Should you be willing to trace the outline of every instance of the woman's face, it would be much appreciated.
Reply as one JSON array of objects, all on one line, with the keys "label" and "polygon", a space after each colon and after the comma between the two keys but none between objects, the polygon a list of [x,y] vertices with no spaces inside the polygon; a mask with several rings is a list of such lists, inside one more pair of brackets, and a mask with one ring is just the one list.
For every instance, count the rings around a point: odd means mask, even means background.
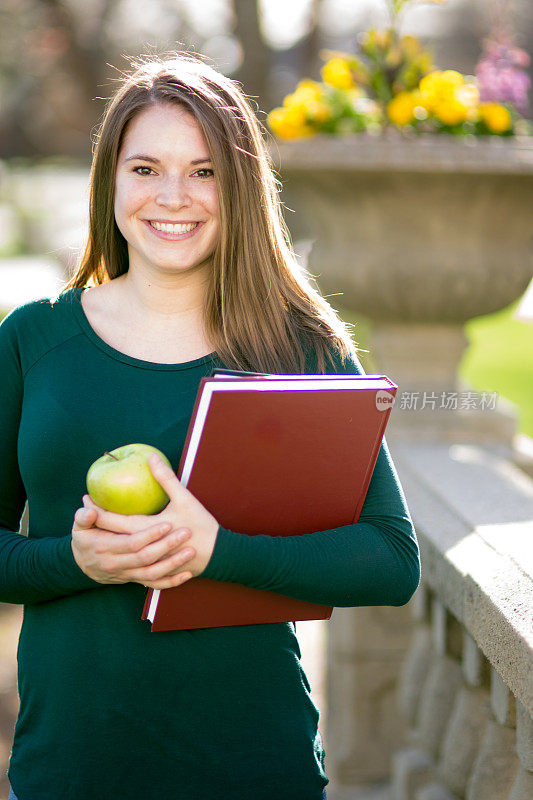
[{"label": "woman's face", "polygon": [[209,266],[219,235],[219,205],[213,167],[205,138],[194,116],[179,106],[167,103],[152,106],[138,114],[129,124],[118,157],[115,185],[115,217],[118,227],[128,244],[129,267],[168,272],[181,272]]}]

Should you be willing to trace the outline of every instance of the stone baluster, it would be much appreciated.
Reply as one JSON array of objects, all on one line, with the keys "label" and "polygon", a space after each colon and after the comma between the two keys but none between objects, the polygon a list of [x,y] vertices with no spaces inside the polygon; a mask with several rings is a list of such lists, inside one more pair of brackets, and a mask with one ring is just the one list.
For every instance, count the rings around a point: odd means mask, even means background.
[{"label": "stone baluster", "polygon": [[517,775],[510,794],[508,800],[530,800],[533,796],[533,720],[521,703],[517,701],[516,706],[516,718],[517,752],[519,760],[519,765]]},{"label": "stone baluster", "polygon": [[409,605],[400,608],[378,607],[336,608],[328,627],[327,713],[325,742],[328,755],[328,774],[335,786],[344,790],[388,779],[392,754],[401,739],[403,723],[394,702],[397,676],[403,662],[413,626]]},{"label": "stone baluster", "polygon": [[329,624],[327,640],[327,660],[326,685],[327,701],[325,743],[327,752],[333,755],[335,761],[333,778],[338,780],[344,764],[350,761],[350,748],[356,734],[356,718],[353,712],[355,705],[353,671],[357,644],[353,635],[355,624],[354,619],[357,609],[353,608],[341,608],[335,609]]},{"label": "stone baluster", "polygon": [[430,614],[431,593],[422,582],[411,600],[411,613],[415,625],[408,650],[398,678],[397,699],[398,709],[407,727],[404,738],[409,742],[413,733],[423,685],[429,669],[432,652],[432,638]]},{"label": "stone baluster", "polygon": [[418,651],[427,662],[427,672],[422,684],[413,726],[408,735],[409,746],[396,753],[393,759],[392,791],[394,800],[414,800],[418,790],[430,783],[435,777],[438,756],[441,744],[451,713],[455,697],[461,683],[461,670],[460,661],[462,636],[460,625],[433,594],[430,599],[432,643],[430,652],[422,646],[424,641],[423,635],[415,636],[407,661],[409,667],[400,680],[400,707],[405,706],[406,691],[412,682],[412,676],[421,671],[420,666],[415,666],[413,657]]},{"label": "stone baluster", "polygon": [[445,736],[437,774],[443,785],[460,798],[464,797],[471,770],[480,748],[482,735],[487,720],[489,697],[490,675],[490,665],[472,637],[463,628],[463,674],[465,683],[459,691],[450,722]]},{"label": "stone baluster", "polygon": [[491,668],[490,708],[482,742],[468,781],[466,792],[466,800],[502,800],[508,800],[511,791],[516,778],[518,767],[518,758],[516,752],[516,704],[514,696],[495,670]]},{"label": "stone baluster", "polygon": [[415,627],[404,663],[399,675],[397,693],[397,704],[406,726],[403,743],[400,743],[400,749],[393,754],[392,765],[393,780],[392,789],[393,800],[408,800],[415,788],[425,782],[432,773],[432,762],[430,757],[425,751],[414,746],[415,726],[423,688],[433,655],[433,649],[430,608],[431,604],[431,593],[422,582],[411,602]]},{"label": "stone baluster", "polygon": [[466,789],[473,765],[478,754],[487,721],[489,698],[490,667],[486,659],[471,636],[462,628],[463,645],[462,670],[464,684],[458,691],[448,725],[443,738],[436,773],[437,780],[427,785],[416,793],[416,800],[462,800],[465,796]]}]

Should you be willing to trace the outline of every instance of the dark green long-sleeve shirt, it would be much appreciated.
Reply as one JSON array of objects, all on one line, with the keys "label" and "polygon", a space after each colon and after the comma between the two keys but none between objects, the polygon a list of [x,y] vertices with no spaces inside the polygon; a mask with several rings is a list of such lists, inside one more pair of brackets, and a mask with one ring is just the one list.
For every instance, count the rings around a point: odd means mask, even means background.
[{"label": "dark green long-sleeve shirt", "polygon": [[[211,356],[180,364],[157,364],[130,357],[109,346],[92,330],[80,303],[81,289],[66,291],[53,303],[46,299],[20,306],[0,325],[0,602],[25,604],[18,655],[20,706],[8,776],[20,800],[150,800],[161,797],[205,800],[319,800],[327,782],[317,709],[311,698],[293,623],[155,633],[140,619],[146,591],[140,584],[102,585],[85,576],[73,559],[70,536],[75,510],[81,506],[88,466],[105,451],[130,442],[146,442],[163,450],[177,470],[200,378],[212,371]],[[247,536],[220,527],[214,552],[204,575],[334,606],[399,605],[407,602],[419,583],[419,555],[413,525],[385,442],[381,448],[359,523],[300,537]],[[26,498],[29,506],[29,538],[17,532]],[[352,373],[363,371],[355,359],[338,371]]]}]

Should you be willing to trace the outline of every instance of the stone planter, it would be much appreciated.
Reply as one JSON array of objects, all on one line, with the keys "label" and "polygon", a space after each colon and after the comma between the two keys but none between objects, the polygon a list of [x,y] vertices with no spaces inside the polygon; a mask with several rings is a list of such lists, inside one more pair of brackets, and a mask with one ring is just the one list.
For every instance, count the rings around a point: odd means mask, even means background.
[{"label": "stone planter", "polygon": [[[318,136],[303,140],[276,142],[271,153],[283,184],[282,202],[291,210],[284,214],[294,240],[313,240],[307,265],[325,294],[343,295],[334,299],[342,306],[367,317],[375,324],[370,352],[379,368],[395,379],[402,390],[441,394],[457,390],[457,368],[466,343],[462,328],[468,319],[504,308],[524,292],[533,272],[532,246],[533,224],[533,138],[466,140],[454,137],[430,135],[408,139],[393,131],[382,137],[359,135],[340,137]],[[462,438],[464,426],[460,410],[415,415],[417,428],[445,431],[447,436]],[[467,427],[485,437],[496,431],[495,415],[486,414],[482,421],[469,419]],[[499,436],[507,439],[515,427],[507,421],[500,425]],[[398,402],[393,412],[398,422]]]}]

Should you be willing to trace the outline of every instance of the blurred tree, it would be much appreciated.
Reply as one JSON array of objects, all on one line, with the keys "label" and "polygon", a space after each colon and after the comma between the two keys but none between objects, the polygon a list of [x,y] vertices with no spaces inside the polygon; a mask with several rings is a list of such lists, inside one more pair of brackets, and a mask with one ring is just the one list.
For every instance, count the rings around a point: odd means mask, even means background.
[{"label": "blurred tree", "polygon": [[[248,0],[233,0],[236,22],[235,34],[243,44],[244,58],[239,69],[232,77],[242,82],[247,92],[257,98],[260,108],[269,109],[279,101],[277,87],[272,81],[273,66],[280,51],[270,47],[264,36],[261,23],[262,3]],[[318,65],[318,57],[320,33],[318,23],[321,0],[309,0],[306,15],[306,24],[303,33],[285,54],[285,60],[293,63],[298,72],[302,74],[315,73]]]},{"label": "blurred tree", "polygon": [[[175,0],[154,0],[144,13],[142,1],[136,0],[3,0],[0,10],[0,157],[63,154],[89,160],[91,147],[89,132],[95,128],[102,114],[105,99],[110,93],[115,73],[109,66],[126,67],[123,52],[136,56],[151,49],[158,50],[173,47],[182,32],[188,32]],[[147,21],[153,24],[147,30],[142,23]],[[151,33],[148,45],[144,36]]]},{"label": "blurred tree", "polygon": [[246,92],[256,98],[256,103],[268,102],[270,93],[269,88],[270,51],[261,33],[259,3],[248,0],[233,0],[234,11],[236,20],[235,31],[238,39],[244,44],[243,51],[243,59],[239,69],[231,76],[243,84]]},{"label": "blurred tree", "polygon": [[89,153],[90,145],[87,133],[96,124],[102,106],[91,102],[107,71],[105,28],[115,0],[103,0],[84,18],[74,6],[60,0],[4,0],[0,20],[2,35],[2,54],[0,64],[2,83],[2,112],[0,118],[0,155],[45,155],[51,152]]},{"label": "blurred tree", "polygon": [[[184,48],[206,54],[217,67],[242,83],[246,93],[253,97],[258,108],[265,112],[279,102],[279,86],[273,74],[278,60],[291,64],[295,74],[314,74],[318,71],[319,29],[318,24],[320,0],[309,0],[302,5],[304,21],[301,34],[291,46],[282,50],[275,48],[265,35],[261,18],[266,0],[202,0],[201,4],[183,0],[114,0],[2,0],[0,7],[0,158],[19,156],[40,157],[58,154],[89,160],[91,147],[89,132],[95,129],[103,111],[105,97],[110,95],[116,70],[127,67],[126,54],[136,56],[142,53]],[[227,56],[233,49],[241,54],[237,59]]]}]

